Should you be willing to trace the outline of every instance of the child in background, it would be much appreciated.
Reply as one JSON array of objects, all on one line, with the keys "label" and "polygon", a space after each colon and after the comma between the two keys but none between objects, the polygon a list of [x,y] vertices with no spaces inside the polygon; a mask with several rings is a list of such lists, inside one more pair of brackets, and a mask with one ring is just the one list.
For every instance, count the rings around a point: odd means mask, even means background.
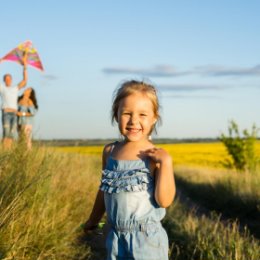
[{"label": "child in background", "polygon": [[18,118],[18,130],[19,136],[22,140],[25,139],[27,147],[30,150],[32,147],[32,134],[33,120],[36,110],[38,110],[38,104],[37,102],[35,90],[32,88],[28,88],[24,91],[23,95],[18,98],[18,110],[17,114]]},{"label": "child in background", "polygon": [[161,220],[165,215],[166,209],[172,202],[175,195],[175,185],[173,173],[172,159],[166,151],[153,145],[149,138],[151,134],[155,129],[156,123],[160,120],[158,99],[156,90],[152,85],[137,81],[127,81],[118,89],[114,98],[112,109],[112,121],[116,121],[118,125],[120,133],[124,137],[123,141],[112,143],[105,146],[103,152],[103,160],[102,164],[103,170],[100,189],[97,194],[94,206],[89,218],[85,224],[84,228],[86,233],[95,228],[106,210],[107,217],[107,221],[110,227],[106,240],[107,256],[107,260],[125,259],[150,260],[168,260],[168,238],[164,229],[161,224]]}]

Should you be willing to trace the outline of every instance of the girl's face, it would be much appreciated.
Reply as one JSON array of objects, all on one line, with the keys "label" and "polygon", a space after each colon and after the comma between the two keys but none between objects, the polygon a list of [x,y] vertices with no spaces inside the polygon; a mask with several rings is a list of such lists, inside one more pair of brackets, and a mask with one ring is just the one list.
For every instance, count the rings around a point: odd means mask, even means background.
[{"label": "girl's face", "polygon": [[33,89],[29,88],[24,91],[24,96],[29,98],[32,90]]},{"label": "girl's face", "polygon": [[150,99],[144,94],[140,92],[135,92],[120,101],[119,106],[117,118],[119,129],[122,135],[129,141],[138,141],[142,140],[147,139],[156,121],[156,118],[153,111],[153,105]]}]

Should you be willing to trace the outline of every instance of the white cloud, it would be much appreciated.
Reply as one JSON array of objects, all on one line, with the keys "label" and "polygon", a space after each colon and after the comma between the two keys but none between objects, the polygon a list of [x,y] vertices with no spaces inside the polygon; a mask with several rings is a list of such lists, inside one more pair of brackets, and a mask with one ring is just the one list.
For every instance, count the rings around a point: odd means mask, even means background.
[{"label": "white cloud", "polygon": [[173,84],[169,85],[159,85],[158,88],[160,91],[177,92],[191,92],[208,90],[212,91],[216,91],[223,90],[229,88],[231,87],[229,86],[207,85],[189,84]]},{"label": "white cloud", "polygon": [[228,67],[217,65],[213,65],[199,66],[186,71],[177,70],[174,66],[168,65],[159,65],[151,68],[142,68],[120,67],[114,67],[104,68],[102,71],[108,74],[133,74],[152,77],[177,77],[191,75],[197,75],[215,77],[226,76],[241,77],[256,76],[260,76],[260,64],[252,67]]},{"label": "white cloud", "polygon": [[181,99],[221,99],[221,97],[212,95],[201,95],[197,96],[196,94],[196,96],[192,95],[194,96],[186,95],[163,95],[162,98],[166,98]]},{"label": "white cloud", "polygon": [[260,65],[257,65],[253,67],[228,67],[212,65],[207,65],[209,66],[204,66],[198,67],[194,69],[194,73],[200,74],[208,76],[235,76],[239,77],[248,76],[260,76]]},{"label": "white cloud", "polygon": [[51,74],[44,74],[42,77],[46,80],[53,81],[58,79],[59,78],[55,75]]},{"label": "white cloud", "polygon": [[120,67],[115,67],[105,68],[104,67],[103,72],[110,74],[133,74],[146,76],[155,77],[175,77],[179,76],[188,75],[191,73],[187,71],[178,71],[175,67],[167,65],[159,65],[152,68],[140,68]]}]

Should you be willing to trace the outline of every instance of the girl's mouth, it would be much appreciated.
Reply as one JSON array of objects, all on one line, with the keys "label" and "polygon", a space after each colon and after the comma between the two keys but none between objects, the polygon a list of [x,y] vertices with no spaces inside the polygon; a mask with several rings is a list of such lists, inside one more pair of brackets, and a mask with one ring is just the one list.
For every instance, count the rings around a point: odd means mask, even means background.
[{"label": "girl's mouth", "polygon": [[127,131],[131,133],[137,133],[141,131],[141,129],[137,128],[126,128]]}]

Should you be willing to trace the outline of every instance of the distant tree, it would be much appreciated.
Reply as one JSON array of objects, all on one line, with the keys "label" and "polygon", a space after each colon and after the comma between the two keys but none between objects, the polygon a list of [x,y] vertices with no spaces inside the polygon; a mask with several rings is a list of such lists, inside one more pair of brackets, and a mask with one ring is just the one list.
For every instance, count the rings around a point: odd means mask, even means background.
[{"label": "distant tree", "polygon": [[249,171],[255,171],[257,164],[257,158],[255,154],[255,145],[257,138],[258,128],[254,125],[253,125],[250,133],[247,129],[243,130],[243,135],[241,136],[239,129],[237,124],[233,120],[229,122],[228,132],[228,136],[222,133],[220,137],[220,141],[222,141],[226,148],[232,159],[232,163],[231,161],[229,165],[234,167],[238,170]]}]

